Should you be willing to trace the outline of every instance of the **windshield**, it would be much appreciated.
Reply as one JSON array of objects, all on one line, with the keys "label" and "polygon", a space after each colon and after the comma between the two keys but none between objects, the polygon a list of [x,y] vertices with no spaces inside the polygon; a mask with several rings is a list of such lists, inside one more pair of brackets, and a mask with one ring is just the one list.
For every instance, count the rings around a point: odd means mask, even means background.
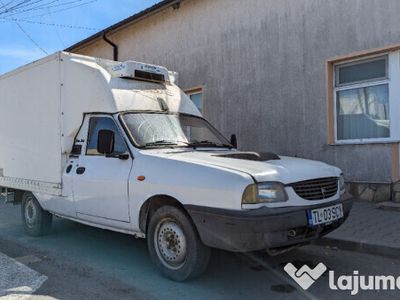
[{"label": "windshield", "polygon": [[204,119],[194,116],[178,114],[140,113],[131,113],[122,115],[122,117],[130,132],[136,144],[140,147],[172,147],[176,146],[197,147],[232,147],[224,137]]}]

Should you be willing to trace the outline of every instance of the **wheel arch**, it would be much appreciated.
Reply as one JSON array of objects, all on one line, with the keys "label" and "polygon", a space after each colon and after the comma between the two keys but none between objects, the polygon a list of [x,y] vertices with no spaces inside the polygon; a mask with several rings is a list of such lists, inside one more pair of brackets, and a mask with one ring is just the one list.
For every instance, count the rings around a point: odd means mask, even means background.
[{"label": "wheel arch", "polygon": [[167,205],[179,208],[180,209],[187,214],[187,216],[191,219],[189,214],[180,201],[173,197],[168,195],[163,194],[159,194],[151,197],[144,202],[140,209],[139,218],[139,228],[145,233],[147,233],[148,222],[149,220],[149,216],[161,207]]},{"label": "wheel arch", "polygon": [[[52,223],[52,218],[53,218],[52,214],[45,210],[44,210],[34,194],[31,192],[26,191],[22,195],[21,211],[21,215],[23,222],[24,228],[27,234],[31,236],[35,236],[36,237],[46,235],[50,232]],[[26,205],[28,201],[32,203],[32,209],[36,212],[29,217],[30,220],[28,222],[27,214]],[[27,200],[30,198],[32,200]]]}]

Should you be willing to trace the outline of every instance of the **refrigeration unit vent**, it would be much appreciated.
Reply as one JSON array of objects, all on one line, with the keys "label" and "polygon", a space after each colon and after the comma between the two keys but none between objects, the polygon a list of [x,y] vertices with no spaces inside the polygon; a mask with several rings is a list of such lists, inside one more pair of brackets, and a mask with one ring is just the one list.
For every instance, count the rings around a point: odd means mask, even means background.
[{"label": "refrigeration unit vent", "polygon": [[127,62],[120,63],[116,65],[112,66],[111,71],[114,76],[117,77],[129,79],[133,79],[161,83],[170,82],[169,73],[165,67],[147,64],[142,63],[133,61],[125,61]]}]

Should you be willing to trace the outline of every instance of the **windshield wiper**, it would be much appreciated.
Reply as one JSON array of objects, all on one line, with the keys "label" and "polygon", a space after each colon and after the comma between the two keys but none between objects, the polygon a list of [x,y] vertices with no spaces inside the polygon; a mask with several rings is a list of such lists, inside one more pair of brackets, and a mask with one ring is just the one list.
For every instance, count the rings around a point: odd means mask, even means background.
[{"label": "windshield wiper", "polygon": [[159,141],[149,142],[145,144],[146,147],[157,146],[179,146],[180,143],[184,144],[190,147],[196,148],[197,147],[206,147],[233,148],[232,145],[213,142],[213,141],[206,140],[200,141],[188,142],[179,140],[173,141],[175,140],[157,140]]},{"label": "windshield wiper", "polygon": [[145,144],[146,147],[151,146],[176,146],[180,144],[178,143],[183,143],[187,145],[191,145],[188,142],[182,141],[163,140],[162,140],[157,140],[159,141],[150,142]]},{"label": "windshield wiper", "polygon": [[202,140],[204,141],[198,141],[192,142],[191,141],[190,146],[197,147],[201,146],[208,147],[206,146],[219,147],[223,147],[232,148],[232,145],[225,144],[221,143],[217,143],[212,141],[206,140]]}]

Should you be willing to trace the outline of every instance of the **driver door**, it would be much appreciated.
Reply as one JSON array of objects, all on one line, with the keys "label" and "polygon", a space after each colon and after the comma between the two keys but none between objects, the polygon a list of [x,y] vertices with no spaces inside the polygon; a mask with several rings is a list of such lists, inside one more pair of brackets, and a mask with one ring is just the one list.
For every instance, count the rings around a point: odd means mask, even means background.
[{"label": "driver door", "polygon": [[[115,121],[111,116],[91,116],[89,122],[86,149],[85,153],[81,154],[74,169],[73,188],[74,199],[78,218],[102,224],[109,224],[115,221],[124,222],[130,222],[128,186],[128,179],[131,171],[132,163],[132,159],[130,155],[128,159],[121,159],[116,157],[118,154],[129,153],[127,146]],[[110,130],[114,132],[114,153],[113,157],[107,157],[97,151],[98,134],[100,130]]]}]

